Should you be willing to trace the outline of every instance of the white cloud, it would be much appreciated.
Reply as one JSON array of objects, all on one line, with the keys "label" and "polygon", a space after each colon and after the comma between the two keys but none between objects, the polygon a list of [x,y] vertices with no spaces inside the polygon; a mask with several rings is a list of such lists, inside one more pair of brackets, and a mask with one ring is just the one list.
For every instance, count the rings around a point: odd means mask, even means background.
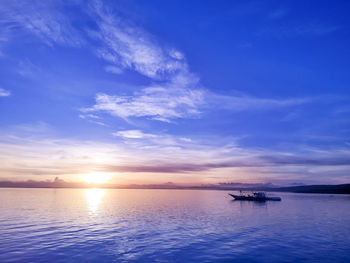
[{"label": "white cloud", "polygon": [[131,139],[137,139],[150,138],[154,138],[158,136],[154,134],[145,133],[140,130],[124,130],[126,131],[121,131],[113,133],[114,136],[116,136]]},{"label": "white cloud", "polygon": [[174,119],[183,118],[192,118],[200,116],[202,110],[206,109],[213,110],[225,110],[235,112],[257,110],[270,110],[279,108],[295,106],[307,103],[312,100],[307,98],[287,99],[280,99],[258,98],[244,95],[230,96],[216,94],[203,90],[197,89],[173,88],[175,87],[166,88],[155,86],[148,88],[143,88],[140,92],[136,92],[131,96],[113,96],[101,93],[96,95],[96,104],[89,108],[82,109],[83,112],[105,112],[111,115],[125,119],[132,117],[144,117],[165,122],[170,122]]},{"label": "white cloud", "polygon": [[92,123],[107,127],[110,126],[101,121],[101,117],[98,116],[94,114],[79,114],[79,118],[86,120]]},{"label": "white cloud", "polygon": [[194,118],[201,115],[202,110],[225,110],[233,112],[264,110],[272,110],[278,108],[297,106],[310,102],[312,98],[277,99],[252,97],[242,94],[233,96],[227,95],[220,95],[201,89],[182,88],[188,85],[184,82],[178,81],[180,88],[176,88],[176,85],[169,85],[164,87],[158,86],[154,86],[140,90],[142,91],[136,92],[130,96],[114,96],[101,93],[96,95],[96,103],[91,107],[82,109],[81,112],[105,112],[111,115],[125,119],[132,117],[144,117],[165,122],[170,122],[174,119],[185,118]]},{"label": "white cloud", "polygon": [[15,30],[21,28],[31,32],[39,38],[45,43],[51,46],[54,43],[74,46],[82,44],[82,39],[79,35],[78,31],[74,29],[69,20],[62,12],[59,12],[62,7],[59,2],[51,0],[42,1],[36,0],[31,1],[19,0],[14,1],[12,0],[3,0],[1,4],[0,17],[1,15],[0,25],[6,29],[10,33],[11,29]]},{"label": "white cloud", "polygon": [[189,143],[193,141],[189,138],[183,137],[182,137],[178,139],[184,142],[188,142]]},{"label": "white cloud", "polygon": [[[288,152],[281,152],[243,148],[230,144],[207,144],[208,138],[203,142],[193,142],[189,148],[186,141],[181,142],[181,138],[173,137],[178,145],[160,144],[154,144],[158,137],[141,140],[136,140],[134,145],[127,140],[120,143],[112,143],[67,139],[52,138],[41,136],[6,135],[2,133],[0,137],[0,173],[2,178],[8,178],[37,179],[36,176],[42,176],[41,179],[47,179],[53,176],[59,176],[69,181],[79,180],[82,174],[93,172],[111,172],[117,174],[119,184],[121,174],[125,173],[128,180],[144,180],[136,174],[146,174],[153,175],[146,178],[152,180],[159,174],[158,182],[165,180],[177,180],[184,182],[188,176],[193,176],[193,182],[202,182],[208,178],[215,176],[221,180],[248,180],[257,181],[275,178],[275,180],[306,180],[317,182],[322,181],[322,176],[326,181],[331,171],[333,180],[341,182],[346,181],[350,162],[350,152],[346,150],[327,149],[323,154],[308,151],[303,154]],[[146,134],[141,131],[135,132],[128,131],[124,135],[129,136],[133,133],[140,136]],[[181,174],[187,175],[181,178]],[[214,182],[211,178],[209,182]]]},{"label": "white cloud", "polygon": [[[108,9],[102,1],[96,0],[89,3],[86,13],[96,24],[96,30],[89,29],[87,38],[93,38],[97,44],[97,55],[109,63],[105,67],[105,71],[116,74],[122,74],[124,70],[132,70],[151,79],[154,83],[147,87],[140,87],[138,91],[124,96],[101,93],[96,95],[96,103],[92,107],[84,108],[83,112],[95,112],[102,111],[126,119],[130,117],[145,117],[150,119],[168,122],[178,118],[191,118],[199,116],[202,108],[222,109],[234,111],[266,109],[296,105],[306,103],[306,99],[289,99],[285,100],[255,98],[243,95],[235,96],[220,95],[208,92],[201,88],[198,76],[191,72],[188,65],[184,54],[176,49],[163,46],[150,34],[125,19],[120,15]],[[68,45],[76,45],[82,42],[79,33],[79,29],[73,27],[72,19],[64,15],[63,8],[64,4],[50,0],[46,1],[35,1],[31,3],[24,1],[6,1],[5,7],[0,13],[2,17],[0,23],[8,25],[19,25],[36,35],[49,45],[56,43]],[[29,63],[18,71],[23,75],[30,75],[32,71]],[[78,0],[75,4],[81,5]]]},{"label": "white cloud", "polygon": [[125,119],[131,117],[144,117],[165,122],[169,122],[173,119],[180,118],[187,118],[196,116],[200,113],[198,109],[199,105],[203,103],[203,95],[204,91],[199,89],[199,78],[194,74],[189,71],[184,54],[174,48],[166,48],[161,46],[153,36],[117,15],[112,13],[103,5],[101,1],[95,1],[91,13],[97,24],[98,28],[94,31],[90,31],[90,36],[99,40],[100,47],[97,52],[99,57],[107,61],[110,65],[104,68],[107,72],[119,74],[123,72],[124,69],[133,70],[157,82],[147,87],[143,87],[138,91],[126,96],[113,95],[102,93],[96,95],[96,104],[89,108],[84,109],[83,111],[104,111],[114,116],[120,117]]},{"label": "white cloud", "polygon": [[194,90],[182,88],[153,86],[153,87],[145,88],[138,92],[136,92],[131,96],[113,96],[101,93],[96,95],[96,104],[89,108],[82,109],[83,112],[95,112],[104,111],[114,116],[126,119],[130,117],[145,117],[156,120],[167,122],[177,118],[187,118],[196,116],[200,114],[198,107],[203,103],[203,91],[199,90]]},{"label": "white cloud", "polygon": [[40,68],[35,65],[27,58],[18,62],[17,71],[21,76],[30,78],[37,74],[39,74],[41,70],[40,69]]},{"label": "white cloud", "polygon": [[97,22],[98,30],[89,33],[100,41],[101,47],[98,51],[98,55],[107,61],[120,67],[134,70],[141,74],[154,79],[165,79],[169,77],[168,74],[174,74],[178,71],[186,70],[187,66],[182,53],[174,49],[169,50],[161,47],[153,37],[138,27],[131,25],[130,22],[123,20],[107,11],[105,7],[97,0],[94,4],[94,13]]},{"label": "white cloud", "polygon": [[[159,83],[146,88],[140,87],[139,91],[127,96],[114,96],[106,94],[96,94],[96,105],[85,111],[106,111],[113,115],[124,118],[133,117],[146,117],[163,121],[170,121],[171,119],[191,117],[199,114],[198,106],[203,100],[202,91],[197,89],[199,80],[197,76],[189,71],[184,54],[174,48],[162,47],[154,37],[117,14],[110,11],[103,1],[90,1],[85,14],[96,22],[96,30],[89,29],[88,33],[85,37],[94,39],[97,46],[97,55],[109,63],[105,68],[108,73],[121,74],[126,69],[135,71]],[[71,18],[66,16],[63,11],[66,4],[59,1],[35,1],[30,3],[26,1],[6,1],[6,3],[0,12],[2,16],[0,23],[27,30],[35,35],[48,45],[52,45],[55,43],[67,45],[78,45],[84,41],[80,39],[79,29],[74,27]],[[29,77],[34,71],[31,63],[25,61],[20,63],[19,73]]]},{"label": "white cloud", "polygon": [[[234,96],[220,95],[208,92],[200,88],[199,79],[195,74],[191,73],[183,53],[175,49],[163,48],[151,35],[140,29],[106,11],[101,2],[97,1],[94,7],[94,11],[97,16],[98,30],[91,35],[100,40],[101,48],[98,52],[99,56],[118,68],[116,73],[120,74],[120,68],[131,69],[156,81],[163,81],[163,84],[154,84],[128,96],[109,95],[104,93],[96,95],[96,104],[89,108],[84,109],[84,111],[103,111],[115,116],[123,118],[134,117],[145,117],[155,120],[169,122],[173,119],[182,118],[192,118],[198,116],[201,108],[220,109],[235,111],[277,108],[305,103],[306,99],[289,99],[285,100],[255,98],[244,95]],[[113,65],[105,69],[110,72],[114,71]]]},{"label": "white cloud", "polygon": [[123,71],[120,67],[112,66],[106,66],[105,68],[106,72],[112,73],[115,74],[119,74],[123,73]]},{"label": "white cloud", "polygon": [[6,97],[11,95],[11,92],[2,88],[0,88],[0,97]]},{"label": "white cloud", "polygon": [[93,114],[81,114],[78,116],[82,119],[89,119],[87,118],[96,119],[102,119],[98,116]]}]

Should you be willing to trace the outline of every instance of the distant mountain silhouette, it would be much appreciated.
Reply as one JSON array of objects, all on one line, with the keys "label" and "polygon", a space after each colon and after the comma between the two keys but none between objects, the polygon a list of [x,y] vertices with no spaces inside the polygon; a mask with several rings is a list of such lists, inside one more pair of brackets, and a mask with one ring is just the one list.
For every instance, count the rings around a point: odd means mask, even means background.
[{"label": "distant mountain silhouette", "polygon": [[104,184],[95,185],[86,183],[72,182],[67,182],[57,177],[53,181],[49,180],[43,181],[27,180],[29,181],[0,181],[0,187],[17,188],[88,188],[97,186],[101,188],[137,189],[180,189],[227,190],[265,191],[284,192],[307,193],[317,193],[340,194],[350,194],[350,184],[330,185],[308,185],[284,187],[279,187],[269,183],[262,184],[258,183],[254,184],[252,183],[248,184],[242,183],[221,183],[217,184],[193,185],[180,185],[170,182],[162,184],[136,184],[126,185]]},{"label": "distant mountain silhouette", "polygon": [[304,193],[318,193],[339,194],[350,194],[350,184],[342,184],[338,185],[308,185],[302,186],[284,187],[275,189],[275,191],[289,192]]}]

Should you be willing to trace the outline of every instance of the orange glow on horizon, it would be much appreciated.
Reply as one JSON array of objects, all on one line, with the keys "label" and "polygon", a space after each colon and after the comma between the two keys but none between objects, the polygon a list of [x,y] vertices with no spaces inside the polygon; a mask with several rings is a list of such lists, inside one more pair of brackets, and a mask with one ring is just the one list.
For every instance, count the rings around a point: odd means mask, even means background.
[{"label": "orange glow on horizon", "polygon": [[110,174],[101,172],[95,172],[91,173],[83,174],[82,177],[83,181],[89,184],[104,184],[108,182],[110,180],[111,176]]}]

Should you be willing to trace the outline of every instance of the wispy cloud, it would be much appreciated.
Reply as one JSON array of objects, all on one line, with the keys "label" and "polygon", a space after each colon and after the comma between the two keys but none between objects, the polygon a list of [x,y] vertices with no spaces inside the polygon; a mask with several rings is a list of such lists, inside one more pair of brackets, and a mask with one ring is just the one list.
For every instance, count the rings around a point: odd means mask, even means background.
[{"label": "wispy cloud", "polygon": [[97,52],[98,56],[110,64],[104,68],[107,72],[120,74],[127,70],[131,70],[147,77],[154,83],[147,87],[139,87],[138,91],[128,95],[124,96],[102,93],[96,94],[96,104],[91,107],[83,109],[84,112],[92,112],[103,111],[117,117],[125,119],[132,117],[144,117],[165,122],[171,122],[171,120],[179,118],[190,118],[199,115],[198,106],[203,103],[203,90],[199,89],[199,79],[194,73],[190,72],[187,62],[183,53],[174,48],[162,46],[155,37],[135,25],[112,12],[100,1],[94,1],[90,13],[94,18],[98,29],[90,31],[90,36],[97,40],[100,46]]},{"label": "wispy cloud", "polygon": [[312,98],[298,98],[282,99],[261,98],[249,96],[244,94],[232,95],[223,95],[212,93],[206,93],[206,100],[208,104],[215,108],[220,109],[224,109],[232,111],[238,111],[261,110],[268,110],[277,108],[295,106],[307,103],[312,101]]},{"label": "wispy cloud", "polygon": [[261,156],[260,158],[268,165],[273,165],[277,166],[282,165],[301,165],[324,166],[350,166],[350,152],[344,153],[340,154],[336,154],[334,153],[330,156],[316,156],[318,157],[288,155],[268,156]]},{"label": "wispy cloud", "polygon": [[[96,104],[92,107],[85,109],[85,112],[103,111],[125,119],[131,117],[144,117],[168,122],[176,118],[185,118],[199,115],[198,105],[203,102],[203,91],[199,90],[199,78],[189,70],[184,54],[175,48],[162,46],[157,39],[116,12],[112,12],[103,1],[90,1],[84,14],[89,16],[95,23],[96,27],[92,28],[87,26],[84,28],[89,31],[85,38],[94,39],[98,56],[109,63],[105,67],[105,71],[116,74],[121,74],[126,70],[134,71],[151,79],[154,83],[147,87],[139,87],[138,91],[124,96],[101,93],[96,95]],[[75,3],[69,4],[59,1],[35,1],[31,3],[24,1],[7,1],[0,13],[2,17],[0,23],[13,30],[21,29],[26,30],[37,36],[48,45],[58,44],[69,45],[77,45],[83,42],[80,38],[79,30],[74,27],[71,18],[64,15],[64,8],[70,5],[74,7]],[[20,63],[18,72],[25,77],[33,73],[33,64],[26,60]],[[80,5],[79,0],[75,4]]]},{"label": "wispy cloud", "polygon": [[160,86],[154,86],[143,89],[129,96],[114,96],[101,93],[96,95],[96,103],[91,107],[81,109],[82,112],[105,112],[111,115],[125,119],[132,117],[144,117],[155,120],[170,122],[174,119],[200,117],[202,110],[226,110],[236,112],[242,111],[269,110],[279,108],[296,106],[311,102],[313,98],[301,98],[281,99],[261,98],[249,96],[244,94],[234,95],[222,95],[210,92],[203,89],[182,88],[188,85],[182,82],[179,89],[176,84],[168,84],[164,87]]},{"label": "wispy cloud", "polygon": [[26,59],[19,61],[17,69],[18,74],[22,75],[21,76],[30,78],[34,76],[36,74],[40,73],[40,68],[35,65],[27,58],[28,59]]},{"label": "wispy cloud", "polygon": [[[215,94],[202,88],[199,82],[199,78],[189,70],[184,54],[174,48],[167,49],[158,44],[155,38],[140,28],[136,27],[107,11],[100,2],[95,2],[95,8],[98,19],[99,28],[92,34],[99,39],[103,47],[99,51],[99,56],[118,67],[115,73],[120,73],[120,68],[135,70],[139,73],[148,77],[156,82],[162,80],[159,84],[154,84],[128,96],[121,96],[104,94],[97,94],[95,105],[82,110],[88,112],[103,111],[117,117],[126,119],[130,117],[141,117],[168,122],[178,118],[191,118],[200,116],[201,109],[223,109],[232,111],[255,110],[265,110],[283,107],[299,105],[310,101],[304,98],[292,99],[279,99],[259,98],[243,95],[232,96]],[[114,72],[113,66],[109,66],[108,71]],[[280,10],[279,15],[286,12]]]},{"label": "wispy cloud", "polygon": [[167,86],[168,87],[156,86],[142,89],[141,91],[137,92],[130,96],[113,96],[101,93],[96,95],[96,104],[89,108],[82,109],[83,112],[106,112],[114,116],[126,119],[130,117],[146,117],[155,120],[169,122],[173,119],[178,118],[186,118],[196,116],[200,114],[199,107],[203,102],[203,92],[200,90],[187,89],[180,86],[179,88]]},{"label": "wispy cloud", "polygon": [[292,38],[290,37],[300,37],[315,36],[319,36],[319,37],[333,33],[338,31],[342,28],[341,25],[331,25],[320,23],[309,23],[305,24],[295,25],[283,26],[269,27],[261,30],[255,35],[260,36],[284,37]]},{"label": "wispy cloud", "polygon": [[124,139],[123,143],[141,149],[155,149],[153,150],[169,148],[170,149],[175,149],[188,148],[196,144],[191,138],[177,136],[160,132],[156,133],[151,133],[140,130],[123,130],[112,133],[113,136],[120,137]]},{"label": "wispy cloud", "polygon": [[173,138],[180,147],[175,147],[163,144],[155,145],[152,140],[157,140],[163,136],[148,134],[138,130],[128,130],[118,132],[118,136],[140,142],[135,144],[121,142],[117,143],[107,143],[79,140],[39,137],[32,136],[27,137],[11,135],[1,136],[0,145],[0,172],[3,177],[18,176],[24,178],[31,178],[38,176],[48,177],[57,175],[70,181],[79,179],[79,175],[90,172],[105,172],[117,174],[126,174],[129,179],[139,178],[137,174],[152,174],[151,181],[155,174],[159,174],[158,182],[169,181],[169,175],[173,174],[172,180],[177,181],[189,176],[202,180],[207,176],[211,178],[215,175],[218,181],[227,180],[238,180],[243,181],[247,180],[262,181],[267,178],[281,181],[286,180],[303,180],[307,178],[308,182],[321,182],[332,173],[332,180],[341,182],[345,180],[350,166],[350,151],[343,149],[335,149],[322,154],[312,151],[308,151],[303,154],[297,154],[289,152],[279,152],[254,149],[244,149],[237,146],[227,144],[221,145],[205,145],[199,142],[191,142],[191,147],[187,147],[188,142],[181,141],[181,138]]},{"label": "wispy cloud", "polygon": [[106,72],[112,73],[115,74],[122,74],[123,72],[123,71],[120,67],[114,66],[108,65],[110,66],[106,66],[105,68]]},{"label": "wispy cloud", "polygon": [[0,25],[4,28],[11,29],[11,31],[22,29],[29,31],[38,37],[45,43],[51,46],[52,44],[56,43],[73,46],[78,45],[82,42],[79,32],[71,25],[71,23],[62,12],[63,6],[61,2],[51,0],[45,1],[34,0],[29,2],[24,0],[18,0],[14,1],[10,0],[5,0],[1,2],[0,17]]},{"label": "wispy cloud", "polygon": [[[87,114],[95,112],[104,112],[114,116],[126,119],[133,117],[144,118],[166,122],[171,122],[176,119],[183,118],[196,118],[201,115],[202,109],[211,110],[222,109],[234,111],[269,109],[297,105],[308,102],[306,99],[279,99],[259,98],[243,95],[233,96],[216,94],[209,92],[201,86],[199,77],[191,71],[183,53],[175,48],[166,46],[158,41],[156,37],[137,26],[116,11],[109,8],[106,3],[98,0],[90,1],[84,13],[95,22],[95,27],[84,27],[88,32],[85,38],[93,39],[97,56],[109,63],[104,67],[107,72],[117,74],[122,74],[126,71],[134,71],[148,78],[153,82],[148,86],[139,86],[136,91],[119,96],[116,92],[96,94],[96,103],[92,106],[82,109],[84,118],[99,124],[103,122],[89,118]],[[36,1],[32,4],[22,1],[8,1],[3,12],[2,24],[13,27],[20,26],[36,35],[46,43],[51,45],[55,43],[67,45],[81,44],[79,30],[74,27],[72,21],[64,15],[64,7],[68,7],[66,3],[52,1],[44,2]],[[22,62],[19,72],[23,75],[29,75],[32,71],[31,64]],[[281,8],[275,15],[279,16],[285,13]],[[80,6],[79,0],[76,5]],[[37,8],[31,8],[32,5]]]},{"label": "wispy cloud", "polygon": [[88,119],[86,118],[95,119],[102,119],[100,117],[94,114],[81,114],[78,116],[82,119]]},{"label": "wispy cloud", "polygon": [[108,125],[103,122],[102,123],[101,117],[98,116],[94,114],[79,114],[79,118],[86,120],[92,123],[97,124],[99,125],[108,127]]},{"label": "wispy cloud", "polygon": [[187,66],[182,53],[172,48],[162,48],[153,37],[142,29],[132,25],[130,21],[124,20],[109,11],[107,7],[103,5],[99,0],[93,3],[93,15],[95,15],[98,29],[89,33],[101,42],[101,47],[98,52],[99,56],[109,62],[123,68],[128,68],[153,79],[160,79],[169,78],[168,74],[176,74],[176,72],[186,70]]},{"label": "wispy cloud", "polygon": [[119,131],[112,134],[115,136],[131,139],[140,139],[149,138],[153,138],[157,137],[157,135],[148,133],[144,133],[143,131],[139,130],[127,130],[123,131]]},{"label": "wispy cloud", "polygon": [[0,97],[6,97],[11,95],[11,92],[2,88],[0,88]]},{"label": "wispy cloud", "polygon": [[43,133],[41,134],[47,133],[51,131],[53,127],[49,124],[45,122],[41,121],[36,121],[38,122],[31,123],[27,123],[15,125],[12,128],[12,129],[21,133],[22,134],[38,134]]}]

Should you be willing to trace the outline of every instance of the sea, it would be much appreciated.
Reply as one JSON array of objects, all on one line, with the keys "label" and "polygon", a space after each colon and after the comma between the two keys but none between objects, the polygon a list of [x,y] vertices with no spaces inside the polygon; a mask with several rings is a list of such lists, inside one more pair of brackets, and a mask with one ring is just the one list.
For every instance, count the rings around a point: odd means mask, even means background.
[{"label": "sea", "polygon": [[39,189],[1,188],[0,193],[0,262],[168,262],[333,262],[350,263],[350,195],[280,193],[271,193],[272,196],[280,196],[282,201],[255,202],[251,201],[235,201],[228,195],[229,191],[200,190],[94,189]]}]

